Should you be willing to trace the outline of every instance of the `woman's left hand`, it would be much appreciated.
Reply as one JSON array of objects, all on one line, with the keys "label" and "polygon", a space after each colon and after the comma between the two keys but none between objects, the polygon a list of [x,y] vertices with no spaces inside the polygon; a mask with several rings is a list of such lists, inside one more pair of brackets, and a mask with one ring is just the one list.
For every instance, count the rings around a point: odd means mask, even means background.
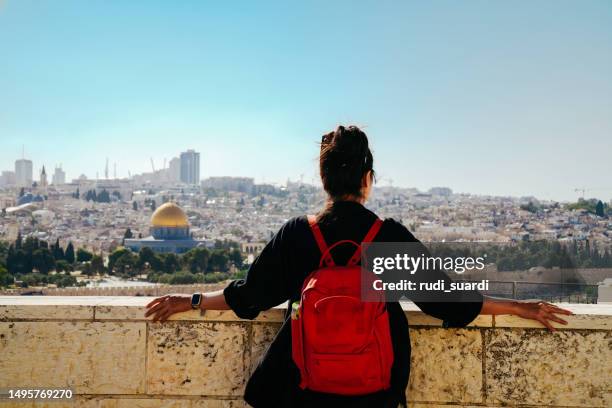
[{"label": "woman's left hand", "polygon": [[567,325],[567,321],[557,316],[558,315],[573,315],[571,311],[559,307],[550,303],[542,301],[516,301],[514,308],[513,314],[524,318],[538,321],[549,329],[554,331],[555,329],[551,322],[555,322],[560,324]]},{"label": "woman's left hand", "polygon": [[191,296],[186,294],[177,294],[173,295],[166,295],[155,299],[146,305],[146,309],[145,318],[153,314],[153,321],[157,321],[164,322],[173,314],[187,311],[192,309],[191,304]]}]

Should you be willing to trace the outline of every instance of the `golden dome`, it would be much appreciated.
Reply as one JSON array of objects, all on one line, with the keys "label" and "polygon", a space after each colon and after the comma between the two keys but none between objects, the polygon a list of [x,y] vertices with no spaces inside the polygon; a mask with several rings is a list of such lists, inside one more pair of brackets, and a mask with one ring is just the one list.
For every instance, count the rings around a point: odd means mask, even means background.
[{"label": "golden dome", "polygon": [[151,227],[189,227],[187,216],[181,208],[175,204],[168,201],[156,209],[151,218]]}]

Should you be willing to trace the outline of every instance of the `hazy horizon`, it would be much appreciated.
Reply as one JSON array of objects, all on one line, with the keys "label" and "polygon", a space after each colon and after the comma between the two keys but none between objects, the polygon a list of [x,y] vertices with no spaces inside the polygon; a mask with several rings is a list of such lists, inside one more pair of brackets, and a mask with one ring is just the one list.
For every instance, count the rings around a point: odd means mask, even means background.
[{"label": "hazy horizon", "polygon": [[553,1],[508,3],[472,2],[344,2],[206,4],[198,2],[0,1],[0,157],[0,170],[12,170],[25,145],[26,158],[34,161],[34,179],[44,164],[50,177],[56,164],[62,163],[69,181],[84,172],[89,178],[102,177],[107,156],[110,176],[116,161],[118,177],[151,171],[150,157],[157,166],[191,148],[201,152],[201,178],[224,175],[253,177],[259,182],[284,182],[290,179],[316,180],[318,145],[321,135],[341,123],[363,125],[370,138],[381,184],[426,189],[445,185],[457,192],[501,196],[527,196],[573,202],[582,194],[574,189],[587,188],[585,196],[610,201],[612,193],[612,3],[601,1]]}]

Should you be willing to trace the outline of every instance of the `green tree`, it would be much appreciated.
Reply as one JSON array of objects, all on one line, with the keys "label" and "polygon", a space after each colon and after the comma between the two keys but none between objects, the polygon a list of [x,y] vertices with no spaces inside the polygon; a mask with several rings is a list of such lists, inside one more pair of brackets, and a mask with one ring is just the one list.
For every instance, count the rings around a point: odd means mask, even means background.
[{"label": "green tree", "polygon": [[16,246],[10,245],[9,248],[6,259],[6,267],[11,275],[15,275],[19,274],[23,274],[31,272],[31,266],[28,270],[28,264],[26,252],[21,249],[17,249]]},{"label": "green tree", "polygon": [[137,201],[133,201],[133,209],[134,211],[138,211],[138,205]]},{"label": "green tree", "polygon": [[126,274],[130,276],[136,276],[138,273],[138,258],[130,250],[119,257],[114,264],[114,270],[120,274]]},{"label": "green tree", "polygon": [[57,238],[55,243],[52,248],[53,256],[56,261],[63,260],[65,259],[65,256],[64,251],[60,244],[59,239],[60,238]]},{"label": "green tree", "polygon": [[118,260],[120,258],[125,254],[127,253],[131,253],[132,252],[128,249],[123,247],[120,247],[111,253],[108,258],[108,271],[111,275],[115,270],[115,264]]},{"label": "green tree", "polygon": [[95,272],[94,272],[90,262],[82,262],[81,265],[81,273],[87,276],[91,276],[95,274]]},{"label": "green tree", "polygon": [[32,264],[33,268],[37,270],[41,273],[46,275],[50,271],[55,269],[55,260],[52,254],[48,248],[37,248],[32,253]]},{"label": "green tree", "polygon": [[154,271],[162,271],[162,261],[152,249],[148,247],[142,247],[139,252],[138,257],[138,265],[137,265],[140,270],[144,270],[148,267]]},{"label": "green tree", "polygon": [[242,255],[240,250],[236,249],[232,249],[229,254],[229,258],[230,262],[238,268],[242,268],[243,264],[243,260]]},{"label": "green tree", "polygon": [[21,232],[18,232],[18,235],[15,242],[15,247],[16,249],[20,249],[22,248],[22,244],[23,242]]},{"label": "green tree", "polygon": [[73,267],[66,261],[62,259],[63,260],[57,260],[55,266],[55,270],[58,272],[66,272],[68,275],[73,269]]},{"label": "green tree", "polygon": [[77,251],[76,257],[76,261],[79,262],[88,262],[92,260],[93,254],[85,249],[80,247]]},{"label": "green tree", "polygon": [[0,266],[0,287],[6,287],[12,285],[14,282],[14,277],[10,275],[8,271],[4,266]]},{"label": "green tree", "polygon": [[123,237],[122,244],[123,246],[125,243],[125,239],[131,239],[133,238],[133,234],[130,228],[128,227],[125,232]]},{"label": "green tree", "polygon": [[214,272],[218,271],[219,272],[225,272],[228,270],[228,266],[229,258],[226,250],[215,250],[211,253],[208,268],[208,270]]},{"label": "green tree", "polygon": [[168,274],[173,273],[180,269],[180,265],[181,266],[179,257],[176,254],[172,253],[167,253],[169,254],[165,254],[163,261],[163,266],[162,268],[163,272],[168,273]]},{"label": "green tree", "polygon": [[596,215],[600,217],[604,217],[605,216],[604,209],[604,205],[602,201],[600,200],[599,200],[596,205],[595,211]]},{"label": "green tree", "polygon": [[69,263],[72,264],[75,262],[75,254],[74,247],[72,243],[73,242],[69,242],[66,248],[65,253],[64,259]]},{"label": "green tree", "polygon": [[183,255],[182,258],[183,266],[191,272],[193,273],[200,272],[205,272],[208,268],[210,253],[207,248],[193,248]]},{"label": "green tree", "polygon": [[4,241],[0,241],[0,267],[6,267],[6,260],[8,255],[9,245],[8,243]]},{"label": "green tree", "polygon": [[103,258],[99,255],[93,255],[92,259],[91,260],[91,266],[94,273],[99,274],[103,274],[104,272],[104,265]]},{"label": "green tree", "polygon": [[105,189],[103,189],[97,197],[97,198],[95,201],[102,203],[110,203],[110,196],[109,192]]}]

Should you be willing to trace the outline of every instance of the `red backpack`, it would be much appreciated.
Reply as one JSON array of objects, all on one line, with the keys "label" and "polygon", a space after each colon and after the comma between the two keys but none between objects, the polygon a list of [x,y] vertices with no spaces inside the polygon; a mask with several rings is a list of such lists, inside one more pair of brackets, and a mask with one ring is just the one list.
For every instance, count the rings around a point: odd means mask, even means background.
[{"label": "red backpack", "polygon": [[[301,294],[301,301],[292,305],[291,327],[292,333],[292,357],[301,374],[300,388],[320,392],[347,395],[361,395],[376,392],[390,387],[391,368],[393,361],[393,354],[388,315],[382,292],[380,302],[361,302],[361,268],[358,264],[361,256],[361,246],[355,242],[348,240],[338,241],[328,248],[313,215],[308,217],[310,226],[322,255],[318,269],[312,272],[304,281]],[[349,243],[355,245],[357,250],[345,266],[336,266],[330,252],[336,246]],[[383,221],[377,218],[362,242],[371,242],[379,231]]]}]

